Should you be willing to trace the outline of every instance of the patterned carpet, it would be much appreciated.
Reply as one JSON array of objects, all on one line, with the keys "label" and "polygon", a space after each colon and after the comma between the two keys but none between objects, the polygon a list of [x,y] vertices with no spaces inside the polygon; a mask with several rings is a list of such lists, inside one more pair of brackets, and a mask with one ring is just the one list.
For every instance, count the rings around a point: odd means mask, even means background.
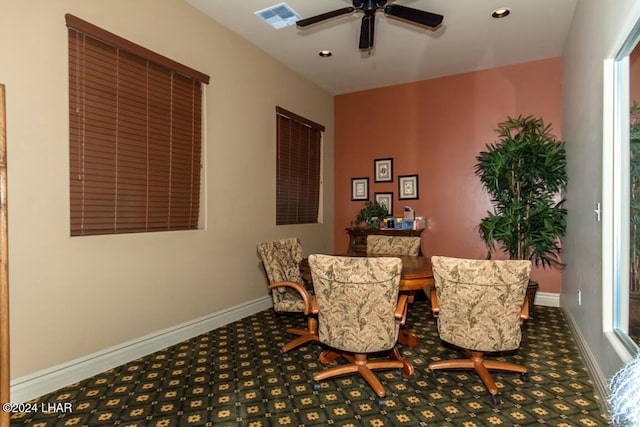
[{"label": "patterned carpet", "polygon": [[530,382],[522,383],[516,373],[496,373],[494,377],[501,391],[502,403],[494,406],[482,382],[474,373],[465,371],[441,371],[434,380],[427,369],[429,361],[459,357],[459,353],[444,346],[438,337],[435,323],[425,300],[418,300],[410,307],[408,323],[421,339],[418,347],[399,347],[403,356],[414,363],[416,374],[412,377],[399,377],[392,370],[377,373],[387,391],[386,406],[380,407],[374,394],[358,375],[323,381],[319,390],[314,390],[312,373],[324,368],[317,360],[322,347],[317,342],[282,355],[278,348],[292,337],[283,331],[288,327],[305,327],[305,318],[295,315],[283,315],[267,310],[67,387],[33,401],[37,411],[12,415],[12,426],[205,426],[411,426],[604,426],[608,424],[562,312],[559,308],[536,306],[524,329],[520,351],[499,355],[502,359],[526,365],[530,371]]}]

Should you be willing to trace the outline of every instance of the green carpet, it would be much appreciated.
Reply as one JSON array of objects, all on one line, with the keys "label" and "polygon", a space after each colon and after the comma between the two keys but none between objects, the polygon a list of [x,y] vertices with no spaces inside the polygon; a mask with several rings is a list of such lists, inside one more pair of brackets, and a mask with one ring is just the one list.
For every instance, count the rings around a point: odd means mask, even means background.
[{"label": "green carpet", "polygon": [[[408,324],[420,337],[420,346],[412,348],[400,346],[401,353],[415,365],[416,374],[412,377],[400,377],[393,371],[377,372],[387,391],[386,404],[380,408],[373,392],[361,378],[353,376],[323,381],[319,390],[315,390],[312,373],[324,368],[317,360],[322,347],[316,342],[282,355],[278,348],[292,338],[284,331],[288,327],[305,327],[306,321],[303,316],[278,314],[267,310],[69,386],[35,400],[38,411],[13,415],[11,426],[215,426],[454,426],[604,426],[608,424],[562,312],[559,308],[536,306],[524,328],[521,348],[517,351],[498,355],[500,359],[522,364],[529,368],[530,382],[522,382],[517,373],[495,373],[494,377],[501,391],[502,403],[494,406],[482,382],[472,371],[440,371],[434,379],[426,367],[430,361],[461,356],[456,350],[442,345],[426,300],[410,305]],[[59,410],[46,413],[40,410],[52,405]],[[65,403],[72,411],[62,412]]]}]

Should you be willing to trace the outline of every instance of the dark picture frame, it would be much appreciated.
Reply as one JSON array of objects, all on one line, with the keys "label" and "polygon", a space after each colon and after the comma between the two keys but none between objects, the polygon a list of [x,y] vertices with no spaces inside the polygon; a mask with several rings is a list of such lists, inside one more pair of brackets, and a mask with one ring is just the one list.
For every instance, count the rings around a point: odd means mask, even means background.
[{"label": "dark picture frame", "polygon": [[375,192],[374,197],[376,202],[386,207],[388,212],[390,216],[393,216],[393,193],[391,192]]},{"label": "dark picture frame", "polygon": [[419,199],[419,183],[417,173],[412,175],[404,175],[398,176],[398,196],[400,200],[415,199]]},{"label": "dark picture frame", "polygon": [[351,201],[364,201],[369,200],[369,177],[359,177],[357,178],[351,178]]},{"label": "dark picture frame", "polygon": [[393,182],[393,158],[381,158],[379,159],[374,159],[374,182]]}]

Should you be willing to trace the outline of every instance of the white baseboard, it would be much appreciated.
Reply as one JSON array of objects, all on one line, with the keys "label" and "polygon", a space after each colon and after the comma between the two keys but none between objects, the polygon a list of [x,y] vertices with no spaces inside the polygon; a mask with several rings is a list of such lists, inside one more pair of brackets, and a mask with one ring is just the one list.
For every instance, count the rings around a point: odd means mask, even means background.
[{"label": "white baseboard", "polygon": [[540,292],[536,292],[535,300],[534,301],[534,305],[538,305],[554,307],[560,307],[560,294],[556,293]]},{"label": "white baseboard", "polygon": [[606,397],[609,393],[608,381],[600,368],[596,358],[590,349],[575,320],[571,313],[567,310],[563,310],[564,314],[568,321],[570,329],[575,340],[580,354],[584,360],[588,373],[594,384],[595,391],[601,398],[599,401],[601,409],[604,413],[609,413],[608,403],[607,402]]},{"label": "white baseboard", "polygon": [[15,403],[22,403],[54,391],[97,374],[191,338],[272,307],[272,300],[269,295],[261,298],[220,311],[189,322],[112,347],[11,381],[10,391],[11,401]]}]

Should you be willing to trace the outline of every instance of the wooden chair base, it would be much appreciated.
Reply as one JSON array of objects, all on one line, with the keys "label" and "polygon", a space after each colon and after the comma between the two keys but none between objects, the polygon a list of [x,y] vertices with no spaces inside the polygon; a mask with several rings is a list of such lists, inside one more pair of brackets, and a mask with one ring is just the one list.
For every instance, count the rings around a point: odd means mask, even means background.
[{"label": "wooden chair base", "polygon": [[528,371],[526,367],[508,362],[492,361],[484,359],[484,353],[477,351],[464,351],[468,358],[464,359],[457,359],[434,362],[429,364],[429,369],[432,371],[446,369],[472,369],[479,375],[489,392],[493,396],[497,396],[499,392],[497,387],[489,371],[490,370],[500,370],[504,371],[517,372],[522,375],[526,375]]},{"label": "wooden chair base", "polygon": [[360,374],[375,392],[379,398],[384,398],[386,393],[378,378],[374,375],[373,370],[394,369],[400,369],[404,375],[409,376],[414,375],[414,368],[412,364],[402,358],[396,346],[389,353],[389,358],[381,360],[369,360],[366,354],[354,354],[329,350],[323,351],[320,357],[321,363],[326,364],[330,363],[339,357],[345,358],[350,364],[344,365],[336,366],[314,374],[314,381],[318,381],[339,376],[356,373]]},{"label": "wooden chair base", "polygon": [[317,319],[313,318],[309,318],[308,323],[308,329],[303,329],[291,328],[287,329],[287,332],[293,335],[298,335],[298,337],[292,340],[286,344],[282,346],[281,351],[285,353],[291,350],[308,342],[319,341],[319,337],[317,331],[317,325],[318,327]]}]

